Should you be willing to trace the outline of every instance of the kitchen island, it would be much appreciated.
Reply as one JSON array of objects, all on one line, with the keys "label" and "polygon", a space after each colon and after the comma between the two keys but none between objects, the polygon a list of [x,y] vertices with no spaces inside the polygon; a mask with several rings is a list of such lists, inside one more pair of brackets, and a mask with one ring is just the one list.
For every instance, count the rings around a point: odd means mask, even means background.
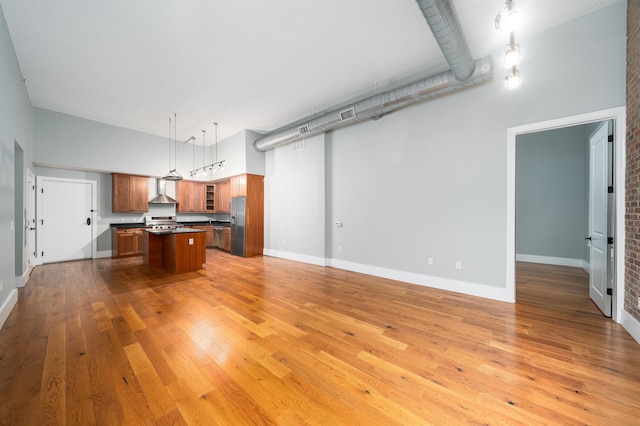
[{"label": "kitchen island", "polygon": [[162,267],[167,270],[174,273],[181,273],[195,271],[203,268],[204,263],[206,263],[206,231],[198,229],[188,228],[177,228],[169,230],[162,230],[146,229],[143,233],[142,249],[143,259],[143,264],[153,267]]}]

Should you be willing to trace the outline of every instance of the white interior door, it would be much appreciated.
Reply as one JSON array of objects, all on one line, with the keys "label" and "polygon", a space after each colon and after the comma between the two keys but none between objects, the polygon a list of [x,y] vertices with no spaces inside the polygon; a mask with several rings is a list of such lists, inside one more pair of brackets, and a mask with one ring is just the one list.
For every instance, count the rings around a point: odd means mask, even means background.
[{"label": "white interior door", "polygon": [[608,224],[607,210],[609,161],[608,156],[609,151],[608,142],[608,124],[604,121],[590,137],[590,174],[589,197],[589,219],[590,243],[590,281],[589,293],[590,297],[603,313],[607,316],[611,316],[611,306],[612,296],[607,293],[607,282]]},{"label": "white interior door", "polygon": [[42,237],[39,244],[39,249],[43,263],[48,263],[92,258],[94,251],[94,234],[95,230],[94,217],[95,182],[67,179],[42,178],[39,188],[39,206],[38,229]]}]

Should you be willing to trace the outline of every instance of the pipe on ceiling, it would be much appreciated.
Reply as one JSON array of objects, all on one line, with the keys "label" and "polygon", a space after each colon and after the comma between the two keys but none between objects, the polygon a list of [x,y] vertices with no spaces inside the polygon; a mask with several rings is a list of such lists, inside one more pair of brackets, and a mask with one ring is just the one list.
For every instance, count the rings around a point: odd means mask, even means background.
[{"label": "pipe on ceiling", "polygon": [[310,137],[327,131],[369,119],[377,120],[384,115],[403,107],[440,96],[491,80],[492,76],[492,60],[490,56],[473,61],[450,0],[416,0],[442,51],[451,69],[410,83],[396,89],[379,93],[316,117],[311,116],[299,121],[300,124],[291,124],[282,129],[267,134],[254,142],[255,150],[265,151],[288,144],[297,140]]}]

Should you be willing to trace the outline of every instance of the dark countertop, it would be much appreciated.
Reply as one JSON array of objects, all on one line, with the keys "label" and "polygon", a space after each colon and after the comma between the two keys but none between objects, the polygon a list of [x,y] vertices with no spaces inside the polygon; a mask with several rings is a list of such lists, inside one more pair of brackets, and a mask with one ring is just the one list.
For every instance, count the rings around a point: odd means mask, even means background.
[{"label": "dark countertop", "polygon": [[129,228],[148,228],[145,223],[112,223],[110,227],[120,229]]},{"label": "dark countertop", "polygon": [[205,232],[207,231],[201,229],[183,228],[175,228],[177,229],[169,230],[159,230],[145,229],[146,232],[157,235],[172,234],[195,233]]},{"label": "dark countertop", "polygon": [[230,226],[230,222],[226,221],[210,221],[212,222],[206,221],[178,221],[178,223],[183,225],[186,226],[219,226],[228,227]]}]

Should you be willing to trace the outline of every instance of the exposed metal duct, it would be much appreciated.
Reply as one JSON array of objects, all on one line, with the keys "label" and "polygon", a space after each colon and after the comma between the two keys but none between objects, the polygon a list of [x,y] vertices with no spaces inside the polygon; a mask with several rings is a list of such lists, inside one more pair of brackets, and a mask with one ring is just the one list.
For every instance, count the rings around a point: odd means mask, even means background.
[{"label": "exposed metal duct", "polygon": [[457,79],[461,81],[466,81],[472,74],[474,70],[475,64],[471,56],[467,43],[456,15],[455,10],[450,0],[416,0],[451,70]]},{"label": "exposed metal duct", "polygon": [[253,146],[259,151],[266,151],[292,142],[299,139],[306,138],[322,133],[326,131],[368,119],[375,120],[390,112],[408,105],[436,97],[477,84],[490,80],[492,76],[492,62],[491,55],[475,61],[474,73],[463,83],[457,79],[450,70],[417,81],[393,90],[376,94],[370,97],[345,107],[302,122],[302,124],[269,134],[255,141]]},{"label": "exposed metal duct", "polygon": [[451,69],[389,91],[381,92],[359,101],[316,117],[311,116],[283,129],[272,132],[254,142],[255,150],[266,151],[292,142],[364,120],[371,119],[375,120],[397,109],[490,80],[492,76],[492,60],[490,56],[473,61],[450,0],[416,0],[440,47]]}]

